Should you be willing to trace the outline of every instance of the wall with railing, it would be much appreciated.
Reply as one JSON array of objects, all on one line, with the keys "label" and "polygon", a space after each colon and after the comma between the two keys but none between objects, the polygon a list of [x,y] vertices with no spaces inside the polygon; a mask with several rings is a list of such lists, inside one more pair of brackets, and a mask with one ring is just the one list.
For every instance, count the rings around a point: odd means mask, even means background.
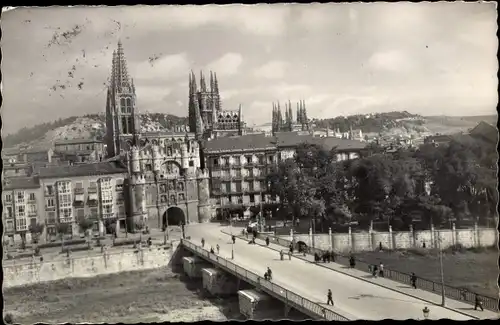
[{"label": "wall with railing", "polygon": [[230,273],[238,277],[248,283],[262,290],[271,296],[284,302],[290,306],[316,319],[339,321],[348,321],[347,318],[323,307],[319,304],[302,297],[270,281],[265,281],[262,277],[235,264],[215,254],[212,254],[207,250],[198,246],[187,240],[182,240],[181,244],[190,251],[214,264],[225,271]]},{"label": "wall with railing", "polygon": [[[477,225],[470,229],[456,229],[453,224],[452,229],[446,230],[438,230],[433,228],[426,230],[415,231],[411,228],[407,231],[392,231],[392,227],[389,226],[389,232],[378,232],[370,230],[366,232],[352,232],[350,227],[347,233],[334,233],[330,230],[328,234],[313,234],[311,229],[308,234],[294,234],[295,240],[304,242],[308,246],[313,246],[322,249],[332,250],[338,253],[356,252],[377,250],[381,247],[387,249],[434,248],[442,247],[444,249],[457,245],[460,245],[466,248],[479,247],[489,247],[498,244],[498,233],[496,229],[492,228],[480,228]],[[291,239],[290,235],[280,235],[279,238]]]},{"label": "wall with railing", "polygon": [[[463,288],[458,288],[446,285],[445,286],[445,295],[450,298],[472,304],[475,302],[476,293],[467,290]],[[406,273],[384,268],[384,277],[407,285],[411,285],[411,274]],[[431,280],[420,278],[417,279],[417,287],[420,289],[429,291],[434,293],[441,294],[442,290],[442,284]],[[483,307],[490,310],[497,311],[499,310],[499,300],[498,298],[482,295],[478,295],[483,303]],[[287,239],[275,236],[268,236],[270,242],[284,247],[288,248],[292,242]],[[335,254],[335,262],[345,266],[349,266],[349,255],[340,253]],[[358,258],[355,258],[356,261],[355,268],[362,271],[366,272],[372,264]],[[328,248],[324,249],[308,247],[308,253],[312,254],[317,253],[321,256],[325,250],[329,250]],[[300,254],[296,256],[300,259]]]}]

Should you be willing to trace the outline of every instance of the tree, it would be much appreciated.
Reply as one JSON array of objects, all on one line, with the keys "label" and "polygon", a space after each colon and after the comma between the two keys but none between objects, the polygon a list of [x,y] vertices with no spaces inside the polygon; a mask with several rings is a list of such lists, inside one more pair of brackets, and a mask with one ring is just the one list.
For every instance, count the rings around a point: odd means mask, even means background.
[{"label": "tree", "polygon": [[68,233],[70,228],[70,225],[66,223],[58,223],[56,226],[56,228],[57,232],[60,237],[61,241],[61,249],[64,250],[64,235]]},{"label": "tree", "polygon": [[93,221],[88,218],[83,218],[79,220],[79,227],[82,232],[87,235],[88,241],[88,246],[90,249],[91,241],[91,233],[89,230],[93,227],[94,223]]},{"label": "tree", "polygon": [[32,239],[34,243],[38,243],[40,235],[43,233],[45,226],[43,223],[35,223],[37,224],[30,225],[29,230],[32,235]]}]

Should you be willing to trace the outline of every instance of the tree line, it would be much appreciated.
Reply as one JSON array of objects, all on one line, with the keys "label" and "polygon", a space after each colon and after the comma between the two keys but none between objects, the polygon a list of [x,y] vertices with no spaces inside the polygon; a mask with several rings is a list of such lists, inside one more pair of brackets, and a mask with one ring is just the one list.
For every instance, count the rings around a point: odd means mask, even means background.
[{"label": "tree line", "polygon": [[305,143],[299,146],[294,157],[279,163],[267,177],[271,195],[280,197],[281,211],[293,218],[313,217],[322,226],[345,225],[355,221],[362,227],[367,227],[374,223],[392,225],[394,230],[407,229],[411,225],[428,229],[431,223],[437,227],[453,221],[459,226],[466,226],[476,221],[483,224],[495,214],[498,200],[497,183],[497,154],[495,145],[467,136],[453,139],[449,144],[438,146],[431,144],[425,144],[415,151],[400,151],[392,155],[384,154],[377,150],[371,150],[358,159],[337,162],[335,149],[328,151],[317,145]]}]

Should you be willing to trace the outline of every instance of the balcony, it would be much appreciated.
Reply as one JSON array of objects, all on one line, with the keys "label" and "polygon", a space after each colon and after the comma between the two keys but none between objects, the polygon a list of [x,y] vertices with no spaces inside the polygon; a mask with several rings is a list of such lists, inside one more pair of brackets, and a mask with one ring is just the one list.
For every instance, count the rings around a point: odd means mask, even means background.
[{"label": "balcony", "polygon": [[73,202],[73,206],[76,207],[83,207],[84,205],[84,201],[80,201],[76,200]]},{"label": "balcony", "polygon": [[74,188],[74,193],[75,195],[80,194],[84,194],[84,192],[85,192],[83,188]]},{"label": "balcony", "polygon": [[37,216],[37,211],[28,211],[28,216]]},{"label": "balcony", "polygon": [[55,206],[47,206],[46,204],[45,209],[47,211],[55,211]]},{"label": "balcony", "polygon": [[98,201],[96,200],[88,200],[87,203],[88,206],[91,207],[97,207],[98,205]]},{"label": "balcony", "polygon": [[105,219],[113,219],[115,218],[115,214],[113,213],[104,213],[102,215],[104,220]]},{"label": "balcony", "polygon": [[55,196],[55,192],[53,191],[44,191],[44,196],[47,197],[51,197]]},{"label": "balcony", "polygon": [[97,187],[90,187],[87,189],[88,193],[97,193],[98,191]]},{"label": "balcony", "polygon": [[252,162],[248,163],[247,162],[244,166],[244,168],[253,168],[256,164]]}]

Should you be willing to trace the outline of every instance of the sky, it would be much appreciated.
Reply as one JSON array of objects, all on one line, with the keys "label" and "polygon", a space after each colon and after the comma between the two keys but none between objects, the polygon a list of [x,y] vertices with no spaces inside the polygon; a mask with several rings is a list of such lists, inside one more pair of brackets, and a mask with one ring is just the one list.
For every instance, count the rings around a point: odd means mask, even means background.
[{"label": "sky", "polygon": [[424,115],[487,115],[496,113],[498,80],[496,3],[439,2],[435,3],[401,3],[300,4],[203,6],[60,7],[17,8],[2,12],[2,86],[3,104],[1,110],[4,134],[14,132],[20,128],[75,115],[105,112],[106,88],[111,68],[112,53],[121,38],[128,63],[128,69],[136,87],[138,109],[143,112],[159,112],[187,117],[188,89],[188,74],[192,69],[198,76],[200,70],[217,72],[223,108],[234,110],[242,105],[244,118],[249,126],[271,121],[272,102],[305,100],[309,118],[326,118],[345,115],[402,110]]}]

